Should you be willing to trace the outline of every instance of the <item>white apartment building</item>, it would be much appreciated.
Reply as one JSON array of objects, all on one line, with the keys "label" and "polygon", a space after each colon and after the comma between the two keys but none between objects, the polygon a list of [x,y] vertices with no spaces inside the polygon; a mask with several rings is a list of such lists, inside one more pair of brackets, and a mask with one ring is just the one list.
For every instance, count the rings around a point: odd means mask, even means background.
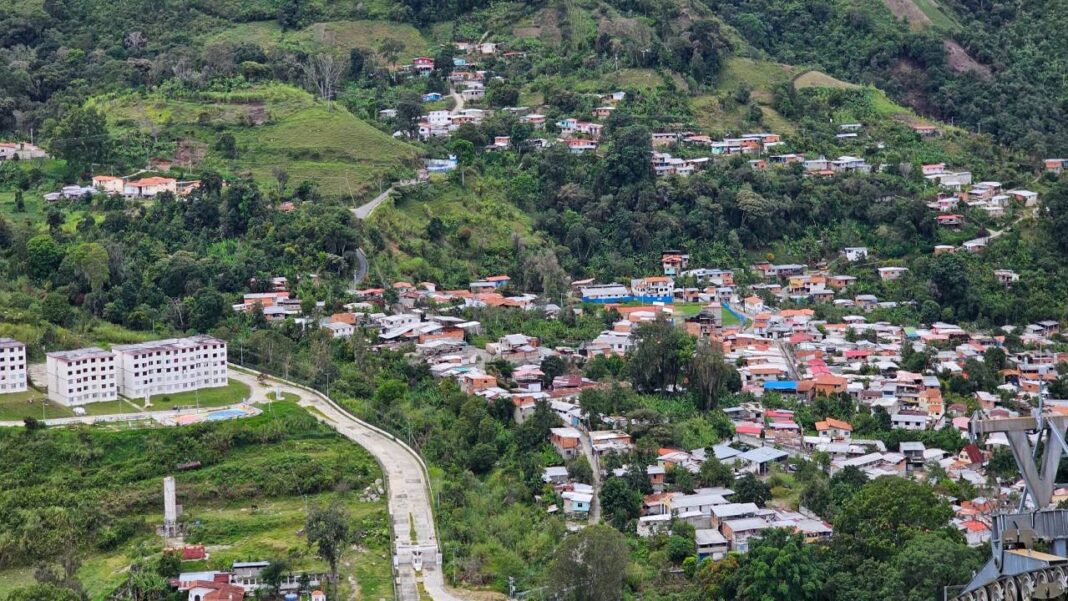
[{"label": "white apartment building", "polygon": [[0,338],[0,394],[28,391],[28,387],[26,353],[25,344],[9,338]]},{"label": "white apartment building", "polygon": [[124,396],[133,399],[143,398],[147,395],[157,395],[183,392],[206,388],[223,387],[227,385],[227,346],[225,341],[203,335],[186,338],[168,339],[132,345],[118,345],[113,347],[118,373],[118,392]]},{"label": "white apartment building", "polygon": [[116,400],[118,396],[115,355],[100,348],[92,347],[67,351],[47,353],[48,399],[67,406],[78,406],[90,403]]}]

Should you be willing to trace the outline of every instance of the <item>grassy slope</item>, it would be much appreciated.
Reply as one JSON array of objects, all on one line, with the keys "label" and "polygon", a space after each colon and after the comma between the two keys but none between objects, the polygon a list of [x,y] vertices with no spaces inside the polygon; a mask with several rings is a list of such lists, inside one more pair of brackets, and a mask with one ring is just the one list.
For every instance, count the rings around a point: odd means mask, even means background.
[{"label": "grassy slope", "polygon": [[262,21],[236,24],[203,37],[204,43],[253,43],[266,50],[285,45],[297,45],[312,50],[331,50],[346,53],[354,47],[367,51],[376,51],[383,40],[392,39],[400,42],[405,46],[400,56],[409,58],[428,52],[430,44],[418,29],[410,25],[385,21],[363,20],[343,20],[315,23],[299,31],[283,32],[276,21]]},{"label": "grassy slope", "polygon": [[788,81],[795,71],[794,67],[771,62],[738,57],[731,57],[725,61],[715,93],[696,96],[691,99],[690,105],[698,123],[707,130],[714,132],[735,132],[761,128],[747,123],[748,106],[733,101],[732,97],[737,90],[745,88],[750,90],[751,101],[760,105],[764,115],[764,125],[770,130],[782,133],[793,133],[795,127],[772,108],[774,86]]},{"label": "grassy slope", "polygon": [[[328,107],[304,91],[284,85],[274,84],[254,88],[246,92],[230,95],[206,93],[195,99],[177,99],[158,95],[130,95],[99,98],[93,101],[105,110],[113,127],[119,131],[160,129],[164,138],[194,140],[209,146],[203,165],[230,174],[250,173],[259,182],[270,185],[274,182],[273,169],[280,166],[287,170],[294,185],[305,179],[317,184],[325,195],[359,197],[387,172],[412,159],[418,153],[414,147],[394,139],[352,115],[337,103]],[[229,161],[211,148],[223,132],[233,133],[238,143],[238,158]],[[267,122],[259,126],[250,126],[246,120],[266,110]]]},{"label": "grassy slope", "polygon": [[[229,449],[221,461],[195,471],[175,473],[185,522],[199,524],[187,542],[208,544],[211,557],[205,562],[184,563],[183,570],[226,568],[234,560],[290,558],[294,569],[321,571],[327,569],[296,533],[303,527],[307,507],[340,499],[349,511],[354,531],[366,533],[360,545],[346,552],[342,566],[341,598],[379,599],[392,597],[388,516],[384,500],[372,503],[359,500],[359,491],[292,496],[261,496],[250,501],[188,500],[195,490],[204,499],[225,491],[231,483],[225,474],[239,474],[268,465],[293,465],[294,457],[341,467],[352,459],[370,471],[372,479],[381,477],[379,467],[365,450],[316,425],[311,431],[302,430],[296,436],[280,442],[247,444]],[[94,471],[135,479],[123,485],[122,495],[151,494],[157,504],[158,477],[141,468],[143,448],[160,442],[150,430],[124,431],[106,435],[103,428],[93,428],[93,441],[103,454],[92,466],[78,470],[81,476],[100,485]],[[150,556],[162,550],[160,539],[146,529],[113,551],[88,551],[78,574],[92,600],[99,600],[121,580],[128,565],[144,553]],[[231,431],[244,425],[252,426],[304,412],[293,403],[275,403],[274,413],[211,427]],[[10,590],[33,582],[32,569],[20,567],[0,570],[0,598],[4,598]],[[149,526],[159,522],[161,507],[128,514]],[[47,435],[70,441],[74,436],[65,430],[49,431]],[[264,476],[264,487],[280,476]],[[45,471],[62,469],[52,463],[41,468]],[[32,491],[42,482],[28,485]],[[4,475],[5,466],[0,465],[0,476]],[[9,470],[25,467],[8,465]],[[278,462],[287,457],[291,462]]]},{"label": "grassy slope", "polygon": [[[503,194],[495,183],[468,177],[466,191],[458,185],[444,183],[415,198],[388,201],[372,215],[370,223],[382,232],[394,253],[394,260],[387,266],[379,264],[378,268],[395,269],[397,274],[419,280],[427,276],[445,277],[449,283],[466,287],[467,278],[497,271],[505,272],[509,269],[513,233],[530,242],[535,240],[530,217],[502,198]],[[433,216],[443,221],[447,235],[440,243],[424,243],[427,225]],[[465,243],[460,238],[461,232],[469,235]],[[428,269],[441,269],[441,275],[434,274]]]},{"label": "grassy slope", "polygon": [[793,82],[795,89],[816,88],[822,87],[827,88],[849,89],[859,87],[855,84],[843,81],[835,78],[822,72],[814,70],[809,70],[796,77]]}]

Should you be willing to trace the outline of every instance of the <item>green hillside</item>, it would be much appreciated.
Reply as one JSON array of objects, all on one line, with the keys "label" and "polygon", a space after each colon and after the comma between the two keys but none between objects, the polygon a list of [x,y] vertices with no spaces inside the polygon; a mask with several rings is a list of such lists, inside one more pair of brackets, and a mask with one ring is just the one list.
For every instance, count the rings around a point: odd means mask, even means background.
[{"label": "green hillside", "polygon": [[266,51],[270,51],[285,47],[300,47],[312,51],[337,51],[345,53],[354,48],[372,52],[377,50],[385,40],[396,40],[402,44],[404,57],[428,53],[431,45],[422,32],[412,25],[375,20],[341,20],[325,22],[317,22],[297,31],[284,31],[276,21],[259,21],[235,24],[221,29],[203,37],[203,44],[252,44]]},{"label": "green hillside", "polygon": [[[89,600],[102,601],[130,577],[132,565],[162,578],[146,578],[140,583],[147,598],[167,599],[168,585],[162,577],[177,577],[177,571],[225,569],[234,561],[260,560],[286,561],[293,570],[325,571],[326,567],[297,533],[303,528],[309,507],[337,502],[347,509],[351,530],[361,532],[359,549],[349,550],[341,574],[343,593],[373,599],[391,596],[388,516],[384,501],[368,502],[359,496],[382,473],[371,455],[317,422],[292,402],[275,402],[270,414],[224,423],[173,428],[111,428],[53,429],[30,432],[13,429],[0,429],[0,445],[6,460],[0,467],[4,537],[0,537],[0,599],[16,588],[34,584],[33,567],[59,568],[47,563],[61,552],[69,559],[84,551],[84,557],[71,565]],[[162,479],[169,474],[175,477],[189,544],[208,545],[210,559],[171,566],[160,562],[164,545],[154,529],[162,517]],[[183,470],[177,466],[194,461],[198,467]]]},{"label": "green hillside", "polygon": [[[401,173],[413,167],[412,159],[419,153],[415,147],[395,139],[355,117],[337,102],[327,105],[301,90],[285,85],[253,86],[236,93],[210,92],[182,94],[155,93],[100,96],[89,103],[100,108],[108,117],[109,124],[120,137],[127,134],[156,135],[180,157],[194,155],[183,150],[195,147],[203,156],[199,159],[190,159],[183,167],[190,170],[214,169],[229,175],[249,174],[263,185],[274,185],[276,169],[285,169],[294,185],[306,179],[317,185],[323,194],[358,198],[387,173]],[[226,158],[217,146],[220,136],[233,135],[237,143],[236,158]]]}]

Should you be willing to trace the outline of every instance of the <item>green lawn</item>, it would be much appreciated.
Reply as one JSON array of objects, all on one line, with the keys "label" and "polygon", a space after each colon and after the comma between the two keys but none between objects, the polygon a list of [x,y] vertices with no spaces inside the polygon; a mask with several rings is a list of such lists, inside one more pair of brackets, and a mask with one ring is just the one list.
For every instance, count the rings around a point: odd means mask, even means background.
[{"label": "green lawn", "polygon": [[41,419],[65,417],[70,417],[75,415],[69,408],[46,399],[45,394],[34,389],[25,392],[0,395],[0,421],[15,421],[30,417]]},{"label": "green lawn", "polygon": [[[250,397],[250,386],[236,380],[231,379],[226,387],[204,389],[186,392],[153,396],[150,400],[152,404],[151,410],[157,411],[174,409],[178,407],[215,407],[236,404],[246,400]],[[136,406],[143,406],[144,399],[130,399]]]},{"label": "green lawn", "polygon": [[844,89],[855,88],[860,87],[855,84],[839,80],[822,72],[814,70],[810,70],[802,74],[794,79],[794,87],[798,90],[811,87],[818,87]]},{"label": "green lawn", "polygon": [[293,393],[285,392],[281,393],[281,398],[277,398],[275,393],[272,391],[267,394],[269,400],[274,401],[283,401],[295,403],[299,402],[300,396]]},{"label": "green lawn", "polygon": [[84,406],[87,414],[93,416],[134,413],[139,411],[138,407],[123,398],[118,400],[88,404]]},{"label": "green lawn", "polygon": [[32,585],[34,582],[33,568],[13,568],[15,569],[0,570],[0,599],[5,599],[12,590],[25,586]]},{"label": "green lawn", "polygon": [[[189,537],[187,543],[208,545],[210,556],[207,561],[188,564],[188,569],[227,569],[235,561],[291,557],[291,569],[324,572],[327,568],[296,534],[303,527],[308,507],[327,503],[336,495],[324,494],[307,498],[284,498],[257,502],[255,506],[245,503],[186,508],[184,518],[188,521],[201,523]],[[347,575],[355,576],[362,599],[390,598],[392,594],[387,512],[384,501],[366,503],[358,500],[359,491],[354,491],[343,497],[352,522],[359,525],[359,529],[370,528],[377,530],[375,540],[369,540],[371,544],[356,552],[350,550],[343,556],[341,566],[342,598],[350,598]]]},{"label": "green lawn", "polygon": [[739,57],[732,57],[726,60],[717,86],[719,90],[732,92],[743,86],[748,87],[760,102],[770,102],[773,90],[776,85],[787,82],[795,71],[795,67],[772,62]]}]

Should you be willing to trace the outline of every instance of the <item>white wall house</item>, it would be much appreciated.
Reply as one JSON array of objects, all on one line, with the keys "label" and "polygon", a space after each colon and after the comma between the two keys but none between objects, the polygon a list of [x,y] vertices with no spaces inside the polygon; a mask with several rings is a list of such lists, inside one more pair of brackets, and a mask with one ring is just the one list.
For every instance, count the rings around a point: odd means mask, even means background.
[{"label": "white wall house", "polygon": [[0,394],[19,392],[25,392],[28,388],[26,355],[25,344],[9,338],[0,338]]},{"label": "white wall house", "polygon": [[66,351],[47,353],[48,399],[67,406],[78,406],[90,403],[116,400],[118,395],[115,354],[96,347]]},{"label": "white wall house", "polygon": [[227,342],[208,336],[194,336],[189,338],[169,339],[139,344],[113,346],[118,370],[119,393],[126,397],[139,399],[146,396],[183,392],[206,388],[223,387],[227,385]]}]

